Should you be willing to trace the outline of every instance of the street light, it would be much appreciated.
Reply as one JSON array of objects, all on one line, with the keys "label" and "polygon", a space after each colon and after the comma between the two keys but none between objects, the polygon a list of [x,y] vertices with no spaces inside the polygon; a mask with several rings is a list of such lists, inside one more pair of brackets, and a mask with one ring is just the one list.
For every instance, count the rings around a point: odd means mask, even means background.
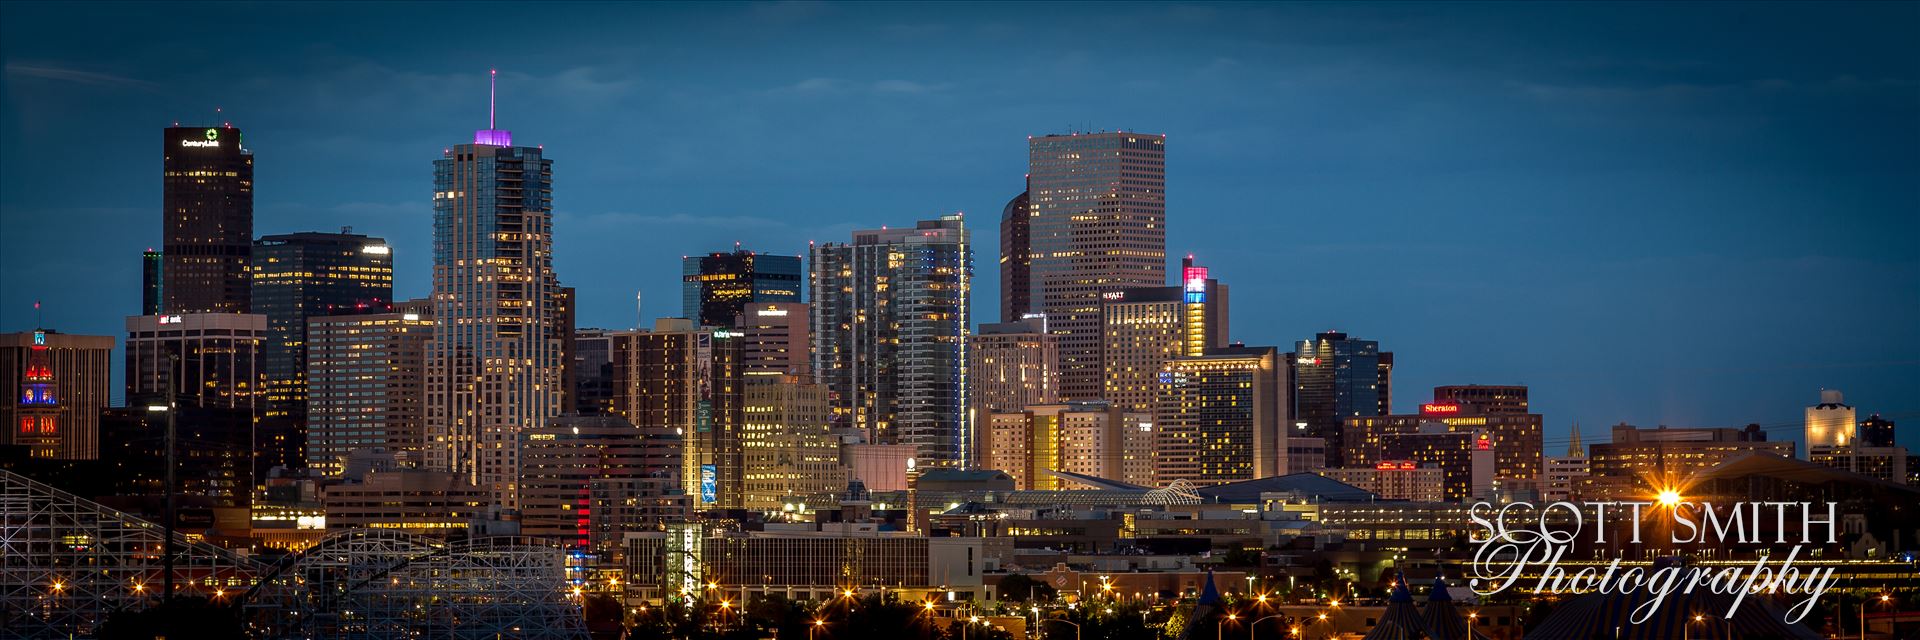
[{"label": "street light", "polygon": [[175,456],[175,446],[177,422],[177,401],[176,380],[178,376],[178,354],[169,354],[169,366],[165,404],[147,405],[147,411],[165,413],[167,422],[164,436],[165,480],[163,560],[163,585],[162,604],[170,602],[174,592],[174,543],[176,499]]},{"label": "street light", "polygon": [[816,619],[812,621],[812,625],[808,627],[808,636],[809,640],[813,640],[815,633],[821,629],[826,623],[826,621],[821,619]]},{"label": "street light", "polygon": [[1224,622],[1229,621],[1233,621],[1237,619],[1237,615],[1233,613],[1229,613],[1217,622],[1216,638],[1224,638]]},{"label": "street light", "polygon": [[[1860,626],[1860,638],[1864,640],[1866,628],[1864,614],[1867,603],[1866,599],[1862,599],[1860,606],[1860,614],[1859,618]],[[1891,602],[1891,598],[1889,594],[1882,593],[1879,598],[1879,602],[1884,605]]]},{"label": "street light", "polygon": [[[1284,618],[1287,615],[1283,614],[1274,614],[1256,619],[1249,623],[1249,639],[1253,640],[1259,623],[1268,619]],[[1293,635],[1298,635],[1298,630],[1296,626],[1293,630]]]}]

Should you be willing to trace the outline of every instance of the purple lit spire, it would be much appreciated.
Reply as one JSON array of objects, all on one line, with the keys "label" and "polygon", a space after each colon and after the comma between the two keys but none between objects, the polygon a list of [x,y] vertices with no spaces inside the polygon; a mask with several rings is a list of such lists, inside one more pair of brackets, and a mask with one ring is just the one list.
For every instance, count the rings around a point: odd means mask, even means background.
[{"label": "purple lit spire", "polygon": [[476,130],[474,144],[508,147],[512,146],[511,132],[506,130],[500,130],[496,128],[495,113],[495,98],[497,82],[497,69],[490,69],[489,112],[489,128],[484,130]]}]

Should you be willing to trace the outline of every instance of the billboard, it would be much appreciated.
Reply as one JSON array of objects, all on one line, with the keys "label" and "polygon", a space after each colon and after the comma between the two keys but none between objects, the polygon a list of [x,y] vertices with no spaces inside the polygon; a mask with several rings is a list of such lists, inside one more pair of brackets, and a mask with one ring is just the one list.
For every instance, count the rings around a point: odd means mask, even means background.
[{"label": "billboard", "polygon": [[712,504],[717,502],[717,469],[715,464],[702,464],[700,468],[700,485],[701,503],[706,504]]}]

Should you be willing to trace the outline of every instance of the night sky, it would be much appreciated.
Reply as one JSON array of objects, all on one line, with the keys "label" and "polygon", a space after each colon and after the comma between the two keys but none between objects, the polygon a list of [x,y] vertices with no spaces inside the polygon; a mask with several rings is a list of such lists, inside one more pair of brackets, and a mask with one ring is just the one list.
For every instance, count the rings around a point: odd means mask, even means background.
[{"label": "night sky", "polygon": [[256,235],[347,227],[394,243],[399,298],[430,292],[432,160],[486,125],[487,69],[500,68],[500,126],[554,158],[557,273],[581,292],[580,326],[633,327],[635,289],[645,290],[645,316],[679,315],[679,256],[732,247],[800,255],[809,240],[846,241],[849,231],[965,211],[976,235],[975,322],[996,320],[998,214],[1022,188],[1028,135],[1120,129],[1167,134],[1170,259],[1191,252],[1233,288],[1233,339],[1281,346],[1336,328],[1396,352],[1396,410],[1409,413],[1437,383],[1527,384],[1548,423],[1547,453],[1558,456],[1575,421],[1589,442],[1606,439],[1606,425],[1738,426],[1754,421],[1791,440],[1820,387],[1841,388],[1855,407],[1899,420],[1903,445],[1920,446],[1920,18],[1920,4],[1302,5],[567,5],[518,3],[379,5],[0,4],[0,8],[0,332],[30,329],[40,299],[47,328],[122,338],[123,316],[139,312],[139,252],[160,245],[161,128],[232,121],[256,155]]}]

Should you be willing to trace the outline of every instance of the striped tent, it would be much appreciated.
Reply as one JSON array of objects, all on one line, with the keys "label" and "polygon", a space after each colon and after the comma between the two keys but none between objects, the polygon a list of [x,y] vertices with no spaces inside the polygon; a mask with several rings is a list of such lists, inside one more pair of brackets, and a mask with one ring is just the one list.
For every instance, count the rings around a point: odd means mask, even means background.
[{"label": "striped tent", "polygon": [[[1428,602],[1422,614],[1429,637],[1435,640],[1469,640],[1469,632],[1470,628],[1463,613],[1455,607],[1443,576],[1436,578],[1429,595]],[[1472,633],[1473,639],[1483,639],[1487,637],[1481,632],[1475,629]]]},{"label": "striped tent", "polygon": [[1528,640],[1663,640],[1686,637],[1707,640],[1762,638],[1781,640],[1819,640],[1820,636],[1805,626],[1785,623],[1786,608],[1764,596],[1750,596],[1741,602],[1739,611],[1729,620],[1724,617],[1734,600],[1734,595],[1703,592],[1669,594],[1658,610],[1642,623],[1632,623],[1633,611],[1654,598],[1649,591],[1643,589],[1631,593],[1583,594],[1564,600],[1541,625],[1525,635]]},{"label": "striped tent", "polygon": [[1387,607],[1376,625],[1364,636],[1364,640],[1418,640],[1429,637],[1425,623],[1416,607],[1403,575],[1397,574]]}]

